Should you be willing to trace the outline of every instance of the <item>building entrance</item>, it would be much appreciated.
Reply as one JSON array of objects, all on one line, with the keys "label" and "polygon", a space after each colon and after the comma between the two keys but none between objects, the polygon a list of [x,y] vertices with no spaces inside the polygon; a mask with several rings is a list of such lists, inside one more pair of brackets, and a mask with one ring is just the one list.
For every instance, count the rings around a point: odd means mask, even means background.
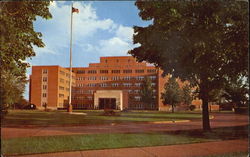
[{"label": "building entrance", "polygon": [[116,109],[116,98],[99,98],[99,109]]}]

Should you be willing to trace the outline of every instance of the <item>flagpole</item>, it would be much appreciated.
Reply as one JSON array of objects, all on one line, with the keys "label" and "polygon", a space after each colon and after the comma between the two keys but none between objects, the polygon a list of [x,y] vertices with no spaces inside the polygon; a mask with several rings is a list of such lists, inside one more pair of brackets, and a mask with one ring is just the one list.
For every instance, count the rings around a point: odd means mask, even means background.
[{"label": "flagpole", "polygon": [[69,101],[68,112],[71,113],[72,111],[72,105],[71,101],[72,97],[72,31],[73,19],[72,21],[73,17],[73,13],[72,8],[73,8],[73,4],[72,2],[71,9],[71,23],[70,38],[70,76],[69,87],[70,85],[69,90]]}]

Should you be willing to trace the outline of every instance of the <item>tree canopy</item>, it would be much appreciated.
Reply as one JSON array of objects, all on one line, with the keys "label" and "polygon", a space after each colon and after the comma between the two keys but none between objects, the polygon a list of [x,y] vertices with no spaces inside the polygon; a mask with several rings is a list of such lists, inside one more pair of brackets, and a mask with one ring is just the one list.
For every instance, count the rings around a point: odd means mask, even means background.
[{"label": "tree canopy", "polygon": [[48,7],[50,3],[49,1],[12,1],[8,2],[6,1],[1,3],[0,7],[0,11],[1,43],[0,49],[1,53],[1,68],[5,69],[9,69],[9,65],[13,62],[20,68],[25,69],[27,66],[27,64],[23,62],[29,57],[36,56],[34,51],[33,46],[44,47],[44,44],[41,39],[42,35],[41,33],[34,30],[33,23],[36,20],[37,16],[47,19],[51,18],[52,16],[49,11]]},{"label": "tree canopy", "polygon": [[0,4],[0,32],[1,36],[0,41],[0,56],[1,84],[1,111],[6,109],[6,104],[12,104],[18,101],[21,97],[24,91],[26,80],[26,69],[29,65],[25,61],[28,57],[36,56],[33,48],[35,46],[40,47],[44,47],[44,44],[41,39],[42,35],[41,33],[34,30],[33,23],[36,20],[37,16],[47,19],[51,18],[52,16],[49,11],[48,7],[50,3],[49,1],[2,1]]},{"label": "tree canopy", "polygon": [[201,98],[203,103],[203,130],[210,130],[208,108],[209,92],[214,89],[221,89],[226,82],[226,78],[231,78],[248,77],[248,1],[238,1],[232,0],[228,1],[218,0],[211,0],[197,1],[136,1],[135,5],[140,9],[139,16],[144,20],[152,20],[153,23],[146,27],[135,26],[133,39],[135,44],[141,45],[128,52],[139,61],[146,61],[162,68],[165,74],[171,73],[173,77],[178,77],[183,80],[189,80],[191,84],[199,86],[199,98]]}]

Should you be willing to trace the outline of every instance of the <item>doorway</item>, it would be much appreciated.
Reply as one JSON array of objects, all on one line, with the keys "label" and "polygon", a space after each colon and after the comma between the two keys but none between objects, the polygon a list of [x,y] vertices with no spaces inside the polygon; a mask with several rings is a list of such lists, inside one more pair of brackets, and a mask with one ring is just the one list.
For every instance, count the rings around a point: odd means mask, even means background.
[{"label": "doorway", "polygon": [[116,98],[99,98],[99,109],[116,109]]}]

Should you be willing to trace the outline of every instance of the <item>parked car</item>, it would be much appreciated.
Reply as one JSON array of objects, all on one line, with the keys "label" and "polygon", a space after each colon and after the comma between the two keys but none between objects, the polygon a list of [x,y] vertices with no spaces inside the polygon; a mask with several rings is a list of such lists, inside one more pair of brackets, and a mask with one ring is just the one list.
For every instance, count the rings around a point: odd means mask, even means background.
[{"label": "parked car", "polygon": [[29,104],[25,106],[24,105],[23,109],[31,110],[35,110],[36,109],[36,105],[32,104]]}]

